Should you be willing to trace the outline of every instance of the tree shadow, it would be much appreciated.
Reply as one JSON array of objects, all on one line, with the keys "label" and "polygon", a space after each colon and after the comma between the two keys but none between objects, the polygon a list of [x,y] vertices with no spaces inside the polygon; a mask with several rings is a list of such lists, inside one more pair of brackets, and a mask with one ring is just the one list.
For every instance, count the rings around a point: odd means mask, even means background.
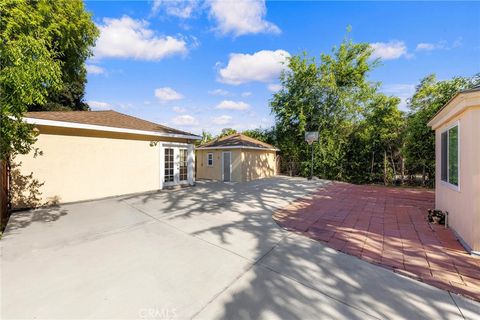
[{"label": "tree shadow", "polygon": [[[387,318],[397,315],[408,318],[418,318],[428,313],[428,317],[443,319],[455,318],[459,315],[450,298],[442,292],[432,292],[431,288],[411,283],[387,270],[364,263],[359,270],[352,263],[352,258],[306,238],[306,242],[277,226],[272,217],[273,213],[300,198],[306,203],[312,192],[324,186],[325,182],[308,182],[304,179],[277,178],[265,179],[232,185],[223,183],[199,183],[192,189],[177,190],[120,199],[141,208],[151,215],[188,233],[252,261],[251,268],[243,272],[193,317],[207,318],[246,319],[269,318],[297,319],[314,318]],[[193,223],[181,224],[188,220]],[[374,195],[370,201],[376,201]]]},{"label": "tree shadow", "polygon": [[12,214],[8,222],[6,230],[9,235],[14,235],[16,230],[22,229],[27,227],[34,223],[51,223],[56,221],[62,217],[68,214],[68,210],[65,209],[60,206],[57,205],[46,208],[17,211]]},{"label": "tree shadow", "polygon": [[26,174],[22,174],[21,168],[22,166],[22,162],[16,162],[12,161],[10,165],[10,175],[11,179],[10,188],[10,195],[13,208],[28,208],[37,207],[42,205],[42,195],[41,188],[44,184],[44,182],[40,182],[38,179],[34,178],[33,172]]},{"label": "tree shadow", "polygon": [[[281,226],[318,241],[337,250],[409,277],[432,285],[444,290],[461,294],[479,301],[477,286],[473,285],[480,276],[479,261],[466,252],[456,238],[452,231],[443,227],[429,224],[426,218],[428,209],[434,205],[434,194],[430,191],[416,189],[390,188],[375,186],[360,186],[342,183],[335,183],[326,190],[317,192],[311,201],[303,201],[275,213],[274,218]],[[472,284],[468,284],[468,279],[472,279]]]}]

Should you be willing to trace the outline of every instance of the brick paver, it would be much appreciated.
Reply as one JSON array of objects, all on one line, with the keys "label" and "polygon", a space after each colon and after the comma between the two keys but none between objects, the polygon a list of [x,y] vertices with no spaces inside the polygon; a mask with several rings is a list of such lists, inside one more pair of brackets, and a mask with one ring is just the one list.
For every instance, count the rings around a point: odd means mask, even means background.
[{"label": "brick paver", "polygon": [[317,191],[310,197],[297,201],[285,208],[274,213],[273,217],[282,227],[320,241],[335,249],[373,263],[389,268],[394,271],[449,291],[461,294],[480,301],[480,259],[470,256],[460,244],[451,230],[439,225],[434,225],[427,222],[427,210],[434,207],[434,191],[419,189],[393,188],[378,186],[356,185],[334,182]]}]

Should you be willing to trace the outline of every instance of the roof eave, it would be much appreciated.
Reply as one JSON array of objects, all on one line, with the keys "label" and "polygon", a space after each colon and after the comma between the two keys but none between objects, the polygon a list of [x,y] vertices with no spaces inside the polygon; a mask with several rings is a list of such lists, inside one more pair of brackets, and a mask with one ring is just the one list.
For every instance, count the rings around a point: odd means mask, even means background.
[{"label": "roof eave", "polygon": [[195,149],[200,150],[206,150],[225,149],[250,149],[255,150],[274,151],[281,151],[277,148],[265,148],[259,147],[239,146],[206,146],[204,147],[200,146]]},{"label": "roof eave", "polygon": [[176,138],[194,140],[200,140],[202,137],[195,135],[191,134],[169,133],[165,133],[154,131],[132,129],[113,127],[98,125],[85,124],[79,123],[51,120],[39,119],[26,117],[22,119],[27,123],[37,125],[41,125],[57,127],[70,128],[110,132],[125,133],[141,135],[146,135],[162,137]]},{"label": "roof eave", "polygon": [[468,108],[480,105],[480,90],[474,89],[466,91],[461,91],[456,94],[441,108],[437,112],[427,123],[428,126],[435,130],[437,128],[443,123],[463,112]]}]

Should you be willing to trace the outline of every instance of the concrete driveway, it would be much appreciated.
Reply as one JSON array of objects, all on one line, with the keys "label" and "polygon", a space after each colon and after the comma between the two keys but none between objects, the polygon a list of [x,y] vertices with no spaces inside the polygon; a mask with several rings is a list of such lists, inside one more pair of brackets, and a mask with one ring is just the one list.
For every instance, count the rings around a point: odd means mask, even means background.
[{"label": "concrete driveway", "polygon": [[55,208],[15,213],[1,242],[1,318],[50,318],[180,319],[187,318],[210,319],[314,319],[324,318],[347,319],[445,319],[478,318],[480,306],[474,302],[402,276],[326,247],[315,241],[288,232],[278,227],[271,217],[273,211],[312,191],[325,182],[279,177],[241,184],[202,182],[191,188],[66,205]]}]

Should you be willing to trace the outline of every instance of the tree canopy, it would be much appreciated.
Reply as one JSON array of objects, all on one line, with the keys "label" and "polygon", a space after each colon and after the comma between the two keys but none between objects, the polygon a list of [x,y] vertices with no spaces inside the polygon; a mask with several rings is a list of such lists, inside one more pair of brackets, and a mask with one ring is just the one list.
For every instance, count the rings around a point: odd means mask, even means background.
[{"label": "tree canopy", "polygon": [[0,61],[0,134],[2,138],[0,144],[0,158],[4,159],[17,153],[27,153],[35,139],[31,126],[22,122],[22,115],[29,110],[40,110],[65,109],[83,110],[89,107],[82,101],[86,79],[85,61],[91,54],[91,47],[94,43],[98,33],[89,13],[85,12],[82,0],[47,1],[5,0],[0,3],[0,32],[1,36]]},{"label": "tree canopy", "polygon": [[409,102],[409,106],[410,112],[407,118],[407,126],[405,134],[405,154],[407,166],[412,172],[417,172],[422,174],[422,180],[425,185],[427,180],[433,180],[435,173],[435,133],[427,126],[427,122],[434,116],[439,109],[443,106],[460,90],[471,88],[480,84],[480,75],[476,75],[472,77],[458,77],[448,80],[438,81],[435,75],[431,74],[422,79],[417,87],[415,92]]},{"label": "tree canopy", "polygon": [[[479,83],[478,76],[470,78],[457,77],[451,80],[437,81],[434,75],[427,76],[421,82],[412,98],[408,102],[410,112],[402,112],[399,108],[400,98],[387,96],[379,92],[379,83],[369,81],[370,72],[380,65],[380,61],[372,59],[370,46],[365,43],[355,43],[347,37],[338,47],[333,47],[331,54],[322,54],[319,60],[309,56],[305,53],[290,57],[287,63],[288,68],[280,76],[282,89],[272,96],[270,104],[277,123],[271,131],[275,137],[271,138],[281,150],[282,171],[292,174],[308,175],[311,167],[311,149],[304,140],[305,131],[319,131],[319,141],[313,145],[314,160],[313,165],[314,174],[323,178],[360,183],[373,182],[393,183],[399,180],[403,182],[407,176],[413,180],[420,174],[423,184],[433,185],[435,170],[434,133],[427,125],[428,120],[459,90],[471,87]],[[268,136],[268,134],[253,131],[253,135]]]}]

